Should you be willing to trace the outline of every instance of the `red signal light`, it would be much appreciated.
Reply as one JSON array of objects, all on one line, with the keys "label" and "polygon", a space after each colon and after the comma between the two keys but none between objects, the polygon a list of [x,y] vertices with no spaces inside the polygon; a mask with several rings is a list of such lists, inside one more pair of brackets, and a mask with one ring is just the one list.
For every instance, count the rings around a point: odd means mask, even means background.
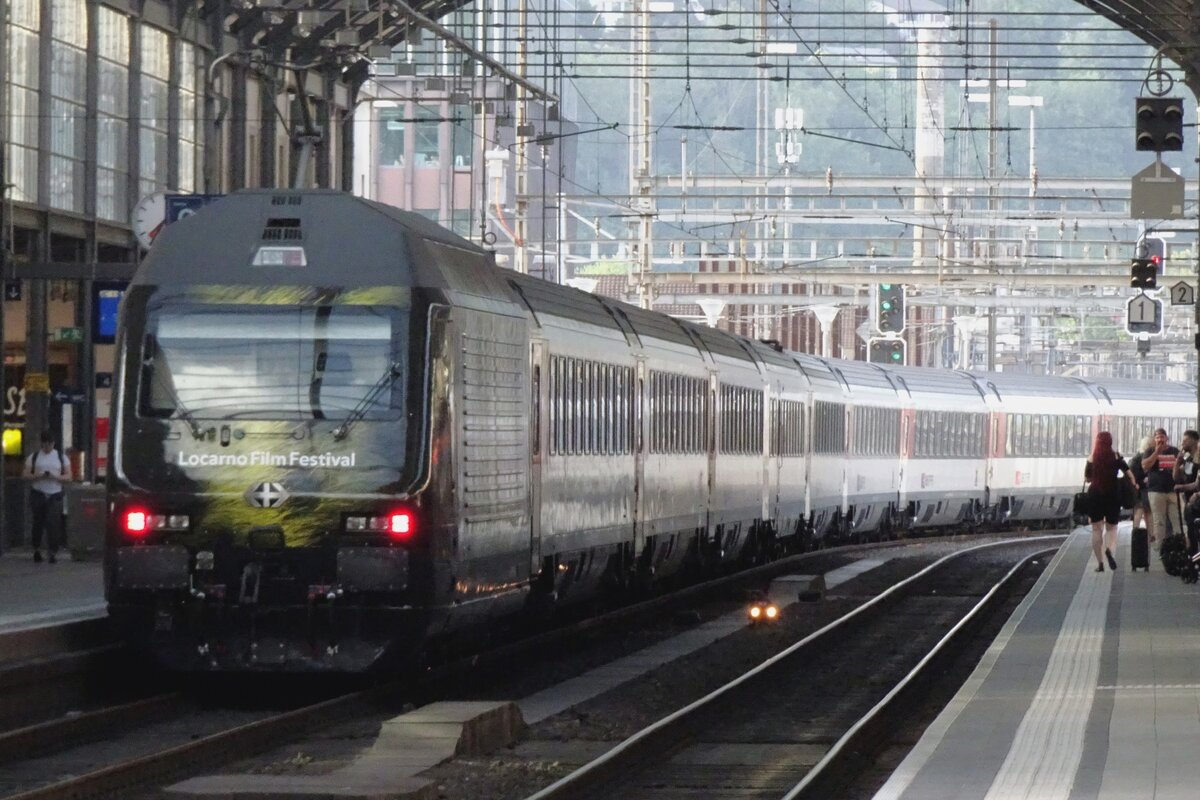
[{"label": "red signal light", "polygon": [[400,511],[391,514],[389,517],[389,524],[388,529],[390,534],[395,537],[400,538],[407,537],[413,532],[414,526],[414,522],[413,515],[407,511]]},{"label": "red signal light", "polygon": [[124,528],[127,533],[138,535],[143,534],[148,530],[148,513],[142,510],[131,510],[126,512],[124,520]]}]

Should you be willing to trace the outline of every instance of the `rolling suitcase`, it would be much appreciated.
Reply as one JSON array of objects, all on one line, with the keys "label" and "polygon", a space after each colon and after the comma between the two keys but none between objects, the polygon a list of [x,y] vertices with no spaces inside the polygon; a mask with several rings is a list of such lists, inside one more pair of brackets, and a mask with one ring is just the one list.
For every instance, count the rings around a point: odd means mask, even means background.
[{"label": "rolling suitcase", "polygon": [[1134,571],[1141,568],[1149,572],[1149,539],[1147,529],[1143,527],[1133,528],[1131,535],[1131,544],[1130,548],[1131,556],[1131,566]]}]

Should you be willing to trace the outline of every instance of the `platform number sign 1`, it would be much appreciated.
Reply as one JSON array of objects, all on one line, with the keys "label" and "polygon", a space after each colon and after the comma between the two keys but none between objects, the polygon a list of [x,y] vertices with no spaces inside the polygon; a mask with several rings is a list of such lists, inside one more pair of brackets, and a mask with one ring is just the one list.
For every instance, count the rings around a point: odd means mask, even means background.
[{"label": "platform number sign 1", "polygon": [[1170,287],[1171,299],[1172,305],[1195,305],[1195,288],[1184,281],[1180,281]]},{"label": "platform number sign 1", "polygon": [[1128,332],[1132,334],[1158,334],[1162,333],[1163,307],[1162,301],[1151,297],[1142,292],[1128,301],[1126,327]]}]

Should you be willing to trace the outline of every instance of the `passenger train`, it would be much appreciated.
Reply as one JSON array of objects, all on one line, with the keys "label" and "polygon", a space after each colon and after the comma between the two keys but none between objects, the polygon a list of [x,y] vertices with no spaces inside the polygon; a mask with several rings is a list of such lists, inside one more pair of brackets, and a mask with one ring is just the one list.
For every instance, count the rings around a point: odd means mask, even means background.
[{"label": "passenger train", "polygon": [[1065,522],[1095,431],[1109,428],[1127,453],[1156,424],[1178,436],[1195,419],[1195,392],[1189,385],[981,374],[847,362],[796,353],[495,267],[490,253],[413,214],[334,191],[240,191],[165,229],[133,281],[121,307],[110,437],[105,583],[110,612],[125,634],[170,668],[191,671],[357,671],[405,661],[499,620],[757,563],[816,545],[955,526]]}]

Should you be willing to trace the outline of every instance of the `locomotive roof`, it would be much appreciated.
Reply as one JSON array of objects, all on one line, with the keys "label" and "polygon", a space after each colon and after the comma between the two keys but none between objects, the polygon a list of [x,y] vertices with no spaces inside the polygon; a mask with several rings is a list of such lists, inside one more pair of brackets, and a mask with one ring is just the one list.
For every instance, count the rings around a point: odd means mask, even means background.
[{"label": "locomotive roof", "polygon": [[[453,249],[466,261],[482,264],[493,261],[490,253],[421,216],[333,190],[240,190],[200,209],[196,214],[164,227],[132,283],[165,285],[178,284],[272,285],[287,284],[364,286],[381,285],[445,286],[437,270],[431,268],[430,245]],[[307,266],[251,266],[256,254],[262,246],[303,247]]]}]

